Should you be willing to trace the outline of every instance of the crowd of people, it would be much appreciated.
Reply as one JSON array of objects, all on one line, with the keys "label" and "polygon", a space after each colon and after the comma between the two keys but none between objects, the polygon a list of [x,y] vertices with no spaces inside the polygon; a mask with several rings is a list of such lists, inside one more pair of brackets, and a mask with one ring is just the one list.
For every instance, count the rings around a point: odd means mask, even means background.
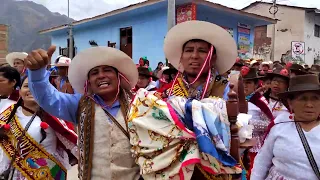
[{"label": "crowd of people", "polygon": [[[68,169],[78,164],[78,175],[75,179],[133,180],[180,179],[236,179],[267,180],[320,180],[319,164],[320,166],[320,128],[320,65],[303,66],[293,62],[265,62],[261,60],[242,60],[238,56],[236,43],[227,31],[212,23],[200,21],[188,21],[175,26],[167,33],[164,43],[164,53],[170,63],[165,66],[161,61],[153,72],[146,57],[140,58],[139,64],[135,64],[131,58],[123,52],[114,48],[99,46],[86,49],[80,52],[72,59],[60,55],[51,65],[55,45],[46,50],[38,49],[28,53],[16,52],[8,54],[6,58],[9,65],[0,67],[0,179],[32,180],[39,179],[67,179]],[[247,105],[247,112],[240,113],[237,118],[239,132],[241,159],[232,156],[230,152],[234,143],[228,116],[227,102],[241,94],[235,90],[230,78],[239,77],[244,86],[243,91]],[[250,161],[249,166],[243,165],[246,158]],[[252,144],[243,149],[248,141]]]}]

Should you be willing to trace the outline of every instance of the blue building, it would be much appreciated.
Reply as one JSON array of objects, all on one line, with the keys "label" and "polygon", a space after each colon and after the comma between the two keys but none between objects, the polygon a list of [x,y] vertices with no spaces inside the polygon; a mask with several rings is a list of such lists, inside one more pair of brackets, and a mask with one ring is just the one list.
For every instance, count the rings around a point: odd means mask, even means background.
[{"label": "blue building", "polygon": [[[140,57],[147,56],[151,67],[154,69],[159,61],[165,62],[165,57],[163,51],[163,43],[167,30],[167,0],[149,0],[144,2],[135,4],[103,14],[94,17],[81,20],[72,23],[74,39],[74,45],[77,52],[92,46],[93,41],[102,46],[111,46],[119,49],[127,53],[137,64]],[[234,38],[238,45],[239,56],[243,58],[251,58],[253,49],[254,37],[254,27],[276,23],[276,21],[267,17],[257,15],[237,10],[203,0],[176,0],[176,19],[177,23],[189,20],[200,20],[214,23],[226,29]],[[63,25],[40,31],[40,34],[49,34],[52,38],[52,44],[56,45],[61,50],[55,52],[54,57],[64,53],[67,47],[68,29],[68,25]]]}]

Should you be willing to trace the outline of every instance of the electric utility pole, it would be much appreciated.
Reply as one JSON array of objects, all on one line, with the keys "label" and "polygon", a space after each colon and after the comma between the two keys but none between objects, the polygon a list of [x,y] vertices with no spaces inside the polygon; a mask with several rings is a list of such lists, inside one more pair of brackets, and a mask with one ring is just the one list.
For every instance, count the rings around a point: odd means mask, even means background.
[{"label": "electric utility pole", "polygon": [[[68,27],[69,29],[69,43],[68,52],[69,58],[71,58],[72,59],[74,55],[73,53],[74,49],[73,38],[72,21],[71,22],[68,18],[69,21]],[[68,0],[68,17],[69,19],[70,17],[70,0]]]},{"label": "electric utility pole", "polygon": [[[168,32],[174,25],[175,27],[176,21],[176,15],[175,15],[176,13],[175,0],[168,0],[167,18],[167,20]],[[166,65],[168,65],[168,61],[166,58]]]},{"label": "electric utility pole", "polygon": [[[276,33],[276,22],[274,25],[273,23],[272,39],[271,55],[271,61],[275,61],[275,49]],[[273,4],[272,5],[269,9],[269,13],[273,15],[273,19],[276,19],[276,14],[278,11],[278,6],[276,4],[276,0],[273,0]]]}]

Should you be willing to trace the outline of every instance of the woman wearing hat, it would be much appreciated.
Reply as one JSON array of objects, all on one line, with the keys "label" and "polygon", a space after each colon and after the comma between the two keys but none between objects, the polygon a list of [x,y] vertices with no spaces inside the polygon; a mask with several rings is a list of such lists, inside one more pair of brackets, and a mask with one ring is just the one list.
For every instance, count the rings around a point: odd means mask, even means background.
[{"label": "woman wearing hat", "polygon": [[254,68],[259,69],[260,66],[260,62],[256,60],[252,60],[250,63],[250,67]]},{"label": "woman wearing hat", "polygon": [[248,101],[251,97],[259,87],[260,85],[260,81],[259,81],[261,77],[258,76],[258,73],[256,68],[251,68],[244,66],[241,70],[241,74],[243,78],[244,88],[244,92],[246,96],[246,98]]},{"label": "woman wearing hat", "polygon": [[23,52],[11,52],[13,53],[9,53],[6,57],[6,60],[10,66],[16,68],[19,73],[20,73],[21,79],[25,77],[26,75],[24,60],[28,55],[27,53]]},{"label": "woman wearing hat", "polygon": [[5,179],[19,179],[23,180],[48,179],[66,180],[67,174],[67,170],[70,166],[69,156],[75,159],[78,154],[76,145],[77,141],[77,135],[71,130],[61,121],[47,114],[43,111],[39,109],[39,105],[35,101],[28,87],[28,78],[24,78],[19,92],[21,97],[17,102],[7,99],[0,101],[0,175]]},{"label": "woman wearing hat", "polygon": [[58,73],[58,77],[54,80],[55,86],[58,90],[58,91],[67,93],[72,94],[74,93],[73,89],[68,79],[68,68],[71,63],[71,59],[67,57],[61,56],[60,56],[56,59],[55,64],[53,64],[57,69]]},{"label": "woman wearing hat", "polygon": [[319,77],[320,80],[320,65],[312,65],[309,71],[310,73],[315,74]]},{"label": "woman wearing hat", "polygon": [[251,179],[256,180],[263,180],[268,179],[272,180],[281,179],[287,180],[291,179],[308,180],[316,180],[320,179],[319,167],[320,163],[320,144],[319,146],[320,137],[319,133],[320,129],[320,84],[316,75],[306,75],[296,76],[291,78],[288,91],[279,94],[279,97],[289,105],[291,113],[287,112],[280,115],[275,119],[272,127],[262,147],[255,160],[254,167],[252,172]]},{"label": "woman wearing hat", "polygon": [[304,66],[302,66],[298,64],[294,63],[294,64],[289,65],[288,69],[290,69],[290,77],[293,77],[299,75],[303,75],[308,74],[303,67]]},{"label": "woman wearing hat", "polygon": [[263,77],[258,76],[257,69],[253,68],[243,67],[241,72],[243,79],[244,87],[246,98],[248,102],[248,114],[253,115],[249,123],[254,127],[252,136],[255,138],[256,142],[255,146],[249,150],[249,155],[251,163],[250,164],[251,166],[249,170],[249,175],[250,177],[250,172],[253,166],[255,157],[258,152],[262,146],[266,130],[270,123],[274,118],[269,108],[268,103],[264,96],[262,96],[261,92],[261,87],[259,87],[259,80]]},{"label": "woman wearing hat", "polygon": [[282,66],[277,68],[273,69],[273,72],[267,73],[266,79],[267,78],[271,80],[270,88],[265,94],[265,96],[269,103],[269,107],[272,112],[274,117],[276,118],[277,116],[283,112],[287,112],[287,109],[285,105],[279,100],[278,95],[280,93],[281,93],[285,92],[288,88],[290,78],[289,71]]},{"label": "woman wearing hat", "polygon": [[133,91],[135,91],[135,92],[141,88],[143,88],[147,90],[148,91],[155,91],[157,89],[156,85],[154,81],[152,81],[153,75],[149,72],[148,68],[144,67],[138,67],[138,70],[139,76],[137,84]]},{"label": "woman wearing hat", "polygon": [[240,71],[241,71],[241,69],[244,65],[243,61],[239,56],[238,58],[237,56],[236,61],[231,70]]},{"label": "woman wearing hat", "polygon": [[270,63],[265,61],[263,62],[262,62],[261,66],[261,70],[266,73],[269,72],[267,71],[271,69],[270,64]]},{"label": "woman wearing hat", "polygon": [[121,51],[114,48],[98,46],[87,49],[80,52],[74,58],[69,67],[69,79],[71,84],[75,91],[82,94],[68,94],[57,91],[49,82],[49,72],[45,69],[55,49],[55,46],[51,46],[47,51],[41,49],[37,50],[26,58],[27,67],[31,70],[29,76],[29,86],[32,93],[41,107],[49,113],[59,118],[78,124],[78,132],[79,136],[78,143],[80,153],[79,156],[79,178],[84,180],[91,179],[101,179],[134,180],[139,179],[139,168],[132,157],[126,119],[131,95],[129,91],[137,85],[138,77],[138,72],[136,66],[131,58]]}]

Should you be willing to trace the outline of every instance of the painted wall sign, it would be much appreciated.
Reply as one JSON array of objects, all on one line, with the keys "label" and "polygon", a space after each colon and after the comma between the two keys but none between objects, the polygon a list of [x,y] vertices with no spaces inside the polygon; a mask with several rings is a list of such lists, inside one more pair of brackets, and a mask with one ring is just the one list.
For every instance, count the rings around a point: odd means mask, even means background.
[{"label": "painted wall sign", "polygon": [[247,29],[251,29],[251,26],[246,24],[240,23],[238,23],[238,27],[239,27]]},{"label": "painted wall sign", "polygon": [[239,27],[238,28],[238,49],[239,55],[243,55],[241,56],[248,54],[246,53],[250,53],[250,30],[248,29],[243,28]]},{"label": "painted wall sign", "polygon": [[190,4],[186,4],[178,6],[177,5],[176,14],[176,24],[182,23],[183,22],[192,20],[196,20],[196,5],[192,3]]}]

